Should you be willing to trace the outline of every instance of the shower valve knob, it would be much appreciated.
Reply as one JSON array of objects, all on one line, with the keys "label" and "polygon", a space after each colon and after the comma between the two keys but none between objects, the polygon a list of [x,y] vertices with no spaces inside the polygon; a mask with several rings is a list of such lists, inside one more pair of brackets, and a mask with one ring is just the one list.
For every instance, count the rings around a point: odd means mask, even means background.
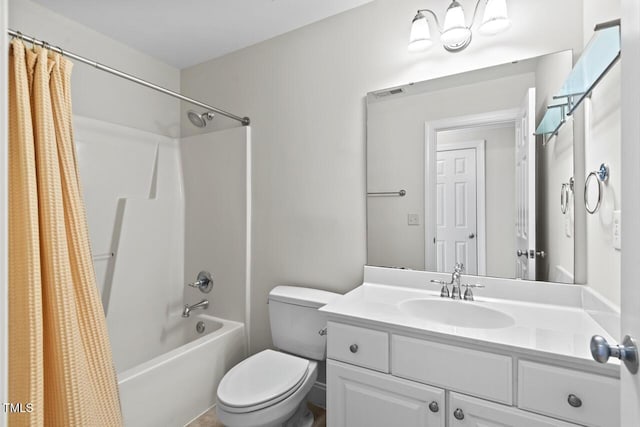
[{"label": "shower valve knob", "polygon": [[201,292],[205,293],[209,293],[213,286],[213,281],[211,273],[204,271],[200,271],[195,282],[187,284],[191,287],[198,288]]}]

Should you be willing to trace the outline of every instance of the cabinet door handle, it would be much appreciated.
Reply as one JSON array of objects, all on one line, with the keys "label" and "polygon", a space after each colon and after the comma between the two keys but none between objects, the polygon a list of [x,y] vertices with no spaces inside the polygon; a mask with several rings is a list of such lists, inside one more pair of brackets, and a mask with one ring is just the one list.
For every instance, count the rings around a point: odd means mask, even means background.
[{"label": "cabinet door handle", "polygon": [[438,402],[434,401],[431,401],[428,406],[430,411],[436,413],[439,411],[439,406]]},{"label": "cabinet door handle", "polygon": [[457,408],[453,413],[454,417],[458,420],[463,420],[464,418],[464,414],[462,410],[463,409]]},{"label": "cabinet door handle", "polygon": [[352,344],[352,346],[351,344],[349,348],[351,352],[352,353],[356,353],[358,350],[358,345],[356,344]]},{"label": "cabinet door handle", "polygon": [[577,408],[578,408],[582,406],[582,402],[580,398],[573,394],[569,394],[567,400],[570,406]]}]

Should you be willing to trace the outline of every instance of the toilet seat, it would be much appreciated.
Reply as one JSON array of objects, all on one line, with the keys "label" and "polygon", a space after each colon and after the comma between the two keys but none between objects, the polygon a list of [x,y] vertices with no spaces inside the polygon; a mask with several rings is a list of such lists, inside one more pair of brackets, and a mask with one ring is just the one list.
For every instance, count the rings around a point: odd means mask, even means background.
[{"label": "toilet seat", "polygon": [[290,396],[298,390],[307,377],[310,364],[308,360],[295,356],[271,350],[265,350],[246,359],[234,367],[224,376],[219,385],[217,395],[219,404],[223,405],[227,412],[236,413],[245,413],[254,411],[274,405]]}]

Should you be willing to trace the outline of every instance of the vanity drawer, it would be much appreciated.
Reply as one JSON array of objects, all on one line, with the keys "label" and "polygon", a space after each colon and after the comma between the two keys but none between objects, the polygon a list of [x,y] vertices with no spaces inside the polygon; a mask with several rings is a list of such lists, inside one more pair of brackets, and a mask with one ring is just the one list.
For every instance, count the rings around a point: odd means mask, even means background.
[{"label": "vanity drawer", "polygon": [[331,321],[327,323],[328,330],[327,337],[327,357],[333,359],[376,370],[387,373],[389,372],[389,344],[388,333],[354,326],[337,323]]},{"label": "vanity drawer", "polygon": [[393,334],[392,338],[391,357],[391,371],[393,375],[452,390],[470,394],[494,401],[511,405],[513,392],[512,361],[511,357],[484,352],[402,336]]},{"label": "vanity drawer", "polygon": [[[619,425],[619,380],[592,374],[525,361],[520,361],[518,367],[518,407],[527,410],[568,420],[589,426],[610,426]],[[574,407],[569,403],[570,395],[576,396],[572,400]]]}]

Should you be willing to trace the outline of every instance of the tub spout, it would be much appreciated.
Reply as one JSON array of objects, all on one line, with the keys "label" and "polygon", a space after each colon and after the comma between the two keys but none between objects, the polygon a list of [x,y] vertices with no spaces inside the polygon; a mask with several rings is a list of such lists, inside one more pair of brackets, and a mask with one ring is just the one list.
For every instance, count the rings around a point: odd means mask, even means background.
[{"label": "tub spout", "polygon": [[205,299],[203,299],[203,300],[193,305],[185,305],[183,310],[182,315],[183,318],[187,318],[190,316],[190,312],[193,310],[198,309],[206,309],[209,305],[209,301]]}]

